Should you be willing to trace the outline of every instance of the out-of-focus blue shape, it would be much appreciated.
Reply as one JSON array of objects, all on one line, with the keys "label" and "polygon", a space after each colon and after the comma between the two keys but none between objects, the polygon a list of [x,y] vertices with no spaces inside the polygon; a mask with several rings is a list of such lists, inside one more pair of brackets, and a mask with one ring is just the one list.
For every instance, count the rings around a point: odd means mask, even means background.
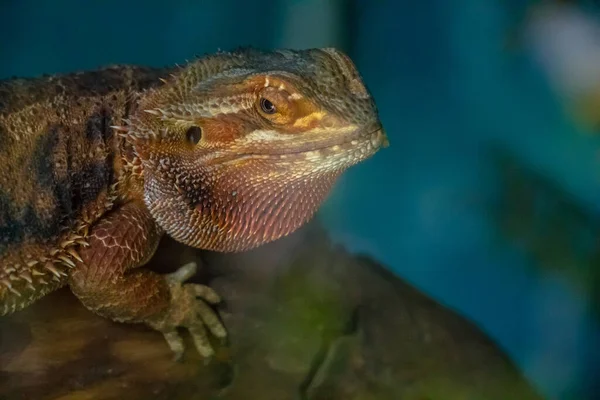
[{"label": "out-of-focus blue shape", "polygon": [[264,21],[277,21],[278,7],[264,7],[264,2],[227,0],[211,1],[173,0],[167,1],[137,1],[107,0],[99,2],[87,2],[72,0],[58,0],[50,2],[32,0],[12,1],[0,1],[0,18],[3,35],[0,50],[3,62],[0,68],[0,76],[33,76],[45,73],[55,73],[94,68],[111,63],[131,63],[156,66],[171,65],[193,58],[195,54],[212,53],[220,49],[230,49],[249,44],[260,47],[270,47],[274,40],[273,25]]}]

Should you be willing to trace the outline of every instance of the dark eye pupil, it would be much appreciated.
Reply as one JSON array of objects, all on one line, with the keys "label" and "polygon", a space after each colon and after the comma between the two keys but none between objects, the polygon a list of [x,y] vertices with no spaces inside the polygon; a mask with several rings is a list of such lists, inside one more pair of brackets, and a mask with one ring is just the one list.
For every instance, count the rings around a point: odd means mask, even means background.
[{"label": "dark eye pupil", "polygon": [[265,98],[261,98],[260,103],[262,111],[268,114],[272,114],[276,112],[276,108],[274,104],[272,102]]},{"label": "dark eye pupil", "polygon": [[195,145],[199,142],[202,136],[202,132],[201,128],[196,126],[191,126],[186,132],[186,137],[187,141]]}]

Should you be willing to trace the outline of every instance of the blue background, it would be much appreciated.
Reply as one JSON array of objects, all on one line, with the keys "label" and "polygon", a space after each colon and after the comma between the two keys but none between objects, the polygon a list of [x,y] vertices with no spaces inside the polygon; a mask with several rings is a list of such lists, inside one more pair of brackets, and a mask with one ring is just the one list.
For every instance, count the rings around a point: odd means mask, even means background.
[{"label": "blue background", "polygon": [[598,138],[581,133],[565,115],[541,74],[528,57],[507,51],[502,44],[509,29],[516,23],[518,7],[507,8],[507,2],[489,0],[360,1],[200,1],[182,0],[158,1],[1,0],[0,9],[0,78],[93,69],[106,64],[131,63],[159,66],[185,61],[197,54],[248,45],[266,48],[338,46],[350,52],[377,102],[392,146],[345,175],[320,214],[337,240],[347,244],[353,251],[370,253],[428,294],[473,320],[490,335],[549,398],[562,399],[592,391],[600,357],[598,325],[589,315],[588,295],[562,273],[535,267],[525,248],[498,239],[486,205],[499,186],[490,173],[489,143],[504,145],[531,168],[554,179],[572,195],[574,202],[594,216],[600,205],[600,163]]}]

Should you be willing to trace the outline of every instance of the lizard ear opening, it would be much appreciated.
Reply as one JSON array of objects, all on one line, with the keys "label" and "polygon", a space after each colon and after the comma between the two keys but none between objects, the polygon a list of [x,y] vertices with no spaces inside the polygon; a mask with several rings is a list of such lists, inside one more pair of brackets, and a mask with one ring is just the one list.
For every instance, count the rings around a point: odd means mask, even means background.
[{"label": "lizard ear opening", "polygon": [[196,126],[191,126],[193,127],[188,128],[185,134],[186,140],[190,143],[194,145],[196,145],[200,140],[202,136],[202,130],[200,127]]}]

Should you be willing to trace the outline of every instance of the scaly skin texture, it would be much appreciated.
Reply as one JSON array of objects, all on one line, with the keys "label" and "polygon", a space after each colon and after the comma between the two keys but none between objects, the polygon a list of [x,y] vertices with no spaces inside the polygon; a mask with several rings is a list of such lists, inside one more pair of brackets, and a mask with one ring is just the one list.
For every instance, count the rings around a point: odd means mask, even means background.
[{"label": "scaly skin texture", "polygon": [[219,296],[206,286],[182,283],[195,272],[195,265],[187,265],[166,277],[140,267],[151,258],[163,233],[193,247],[225,252],[247,250],[289,234],[311,218],[342,171],[374,154],[387,141],[378,118],[376,108],[354,65],[346,55],[332,48],[300,51],[272,51],[244,50],[207,56],[180,68],[152,69],[124,66],[64,76],[0,82],[0,315],[17,311],[49,292],[66,284],[88,309],[111,320],[145,324],[163,333],[178,358],[183,352],[183,343],[175,328],[184,327],[190,331],[199,352],[206,357],[213,353],[206,329],[219,338],[227,335],[217,316],[206,303],[219,303]]}]

